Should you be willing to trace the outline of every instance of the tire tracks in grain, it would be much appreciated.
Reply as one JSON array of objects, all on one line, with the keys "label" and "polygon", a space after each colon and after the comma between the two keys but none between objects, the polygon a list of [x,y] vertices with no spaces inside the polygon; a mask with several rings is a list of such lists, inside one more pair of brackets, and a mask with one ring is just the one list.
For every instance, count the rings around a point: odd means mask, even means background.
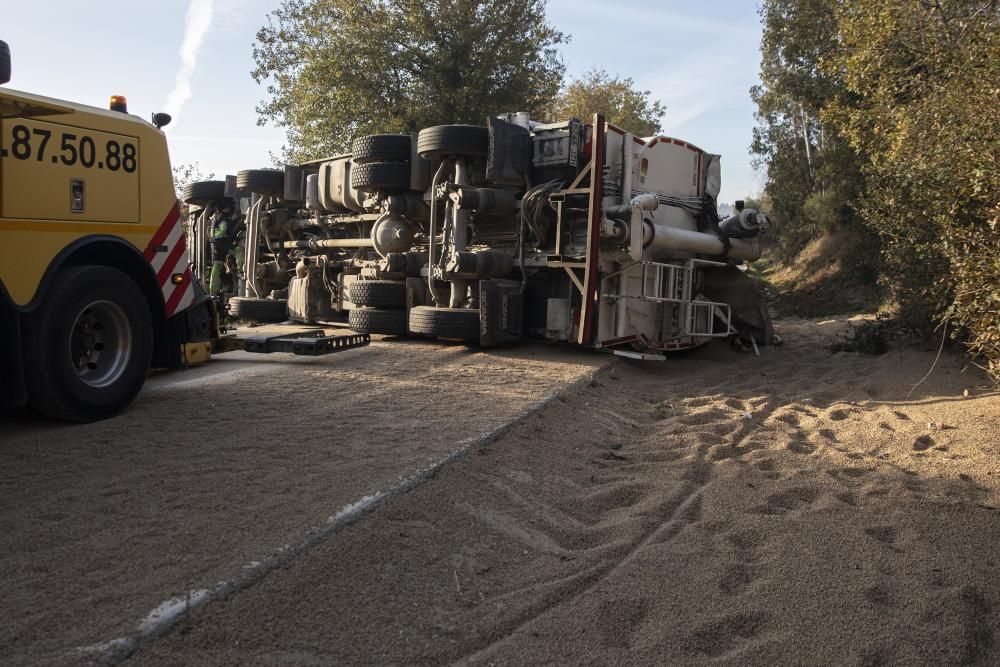
[{"label": "tire tracks in grain", "polygon": [[[544,616],[566,606],[597,588],[624,567],[636,560],[649,547],[671,541],[686,527],[700,521],[703,490],[711,483],[713,462],[723,457],[710,455],[718,447],[737,451],[755,429],[753,423],[740,423],[732,428],[736,414],[696,405],[690,410],[663,409],[663,402],[675,394],[675,386],[660,382],[655,387],[655,393],[664,399],[635,398],[635,388],[619,391],[604,384],[598,396],[575,395],[570,400],[576,404],[569,407],[588,412],[598,431],[603,429],[624,433],[636,448],[621,448],[611,461],[622,461],[622,471],[634,466],[671,471],[680,483],[679,488],[651,509],[630,515],[629,519],[643,525],[638,534],[627,542],[592,544],[576,551],[595,552],[607,546],[613,553],[596,564],[586,563],[578,570],[560,578],[502,594],[498,599],[516,600],[530,591],[536,598],[498,625],[480,642],[455,661],[459,664],[480,662],[496,647]],[[687,460],[680,465],[682,457],[668,456],[658,459],[656,454],[666,449],[662,444],[668,428],[676,424],[691,428],[696,444],[685,448]],[[570,514],[576,530],[589,528]],[[660,448],[650,447],[650,441],[661,440]],[[654,488],[643,492],[647,497],[657,492]],[[509,489],[508,497],[521,495]],[[724,428],[725,434],[713,432]],[[625,482],[613,482],[620,487]]]}]

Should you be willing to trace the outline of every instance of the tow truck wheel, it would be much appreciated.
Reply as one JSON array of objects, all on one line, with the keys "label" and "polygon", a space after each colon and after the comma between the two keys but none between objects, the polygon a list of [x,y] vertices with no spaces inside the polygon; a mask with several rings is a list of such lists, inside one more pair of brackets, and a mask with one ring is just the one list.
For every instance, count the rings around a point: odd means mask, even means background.
[{"label": "tow truck wheel", "polygon": [[471,342],[478,342],[480,338],[480,311],[476,309],[469,309],[423,306],[418,306],[410,309],[408,323],[410,332],[427,336]]},{"label": "tow truck wheel", "polygon": [[37,310],[26,317],[24,323],[24,354],[29,403],[34,411],[61,420],[84,422],[102,419],[115,415],[129,405],[141,389],[150,366],[153,345],[151,316],[145,297],[130,277],[118,270],[99,266],[82,266],[63,269],[57,273],[51,289]]}]

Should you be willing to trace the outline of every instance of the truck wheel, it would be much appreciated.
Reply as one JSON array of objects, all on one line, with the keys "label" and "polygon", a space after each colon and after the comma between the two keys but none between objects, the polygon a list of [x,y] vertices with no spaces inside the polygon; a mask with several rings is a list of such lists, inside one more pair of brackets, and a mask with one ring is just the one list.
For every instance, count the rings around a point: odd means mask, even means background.
[{"label": "truck wheel", "polygon": [[480,311],[476,309],[467,309],[425,306],[416,306],[409,311],[409,332],[435,337],[461,340],[469,342],[478,342],[480,338]]},{"label": "truck wheel", "polygon": [[228,300],[228,312],[231,318],[242,320],[248,320],[267,323],[282,322],[287,319],[287,300],[281,299],[266,299],[246,297],[233,297]]},{"label": "truck wheel", "polygon": [[351,187],[363,192],[380,191],[393,191],[408,190],[410,185],[410,164],[406,162],[372,162],[363,164],[352,164],[350,171],[350,177]]},{"label": "truck wheel", "polygon": [[406,292],[405,283],[396,281],[374,280],[359,280],[350,284],[348,292],[350,301],[359,306],[367,306],[384,309],[405,308],[406,304]]},{"label": "truck wheel", "polygon": [[352,144],[352,161],[356,164],[364,164],[372,162],[410,162],[412,143],[410,135],[382,134],[380,135],[365,135],[355,138]]},{"label": "truck wheel", "polygon": [[189,183],[184,185],[181,190],[181,200],[186,204],[200,204],[211,201],[219,200],[227,198],[225,193],[226,187],[225,181],[213,181],[205,181]]},{"label": "truck wheel", "polygon": [[99,266],[68,267],[57,273],[52,287],[38,309],[25,318],[24,354],[29,403],[33,410],[43,415],[62,420],[84,422],[112,417],[129,405],[143,386],[151,361],[153,337],[150,311],[145,297],[130,277],[116,269]]},{"label": "truck wheel", "polygon": [[366,308],[356,308],[349,311],[349,323],[350,329],[358,333],[363,333],[389,335],[406,335],[407,325],[406,311],[402,309],[390,309]]},{"label": "truck wheel", "polygon": [[8,83],[11,77],[11,59],[9,47],[6,42],[0,41],[0,85]]},{"label": "truck wheel", "polygon": [[417,152],[420,157],[429,160],[439,160],[443,158],[467,156],[476,157],[487,157],[489,148],[489,130],[484,127],[468,125],[442,125],[424,129],[419,132],[417,142]]},{"label": "truck wheel", "polygon": [[237,190],[262,194],[271,194],[282,195],[284,191],[284,171],[275,169],[261,169],[257,170],[242,170],[237,173],[236,182]]}]

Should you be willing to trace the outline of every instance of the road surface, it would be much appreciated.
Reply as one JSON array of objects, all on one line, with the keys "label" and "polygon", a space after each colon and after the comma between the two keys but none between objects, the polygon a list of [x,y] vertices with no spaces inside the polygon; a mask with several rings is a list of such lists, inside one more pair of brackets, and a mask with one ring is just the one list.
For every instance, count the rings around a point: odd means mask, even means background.
[{"label": "road surface", "polygon": [[154,374],[132,408],[118,418],[95,424],[71,425],[0,418],[0,567],[5,583],[0,605],[0,662],[59,664],[85,659],[101,643],[137,636],[160,617],[178,610],[171,600],[189,600],[239,577],[287,550],[294,551],[354,503],[397,486],[401,481],[441,461],[465,443],[497,428],[539,401],[608,362],[607,355],[548,347],[528,346],[486,353],[456,345],[413,341],[374,341],[369,347],[317,358],[232,353],[195,370]]}]

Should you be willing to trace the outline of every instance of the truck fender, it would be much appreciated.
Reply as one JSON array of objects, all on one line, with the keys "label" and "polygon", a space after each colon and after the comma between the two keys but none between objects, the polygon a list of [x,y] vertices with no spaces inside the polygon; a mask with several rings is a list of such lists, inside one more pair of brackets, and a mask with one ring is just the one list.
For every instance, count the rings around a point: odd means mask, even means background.
[{"label": "truck fender", "polygon": [[107,235],[92,235],[77,240],[67,245],[52,261],[44,273],[35,295],[27,305],[16,309],[25,315],[38,307],[61,269],[70,266],[92,265],[105,266],[120,270],[132,279],[145,296],[150,309],[154,334],[153,366],[173,366],[178,355],[179,341],[175,344],[165,334],[168,330],[164,298],[152,266],[135,246],[118,237]]}]

